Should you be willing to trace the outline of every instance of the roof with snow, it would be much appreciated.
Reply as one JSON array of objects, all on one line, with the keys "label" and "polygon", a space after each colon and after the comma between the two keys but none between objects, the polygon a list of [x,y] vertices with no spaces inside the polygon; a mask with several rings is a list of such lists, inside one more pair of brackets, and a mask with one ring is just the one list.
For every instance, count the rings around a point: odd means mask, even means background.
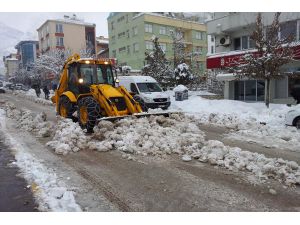
[{"label": "roof with snow", "polygon": [[69,18],[64,18],[66,19],[50,19],[45,21],[37,30],[37,31],[41,29],[46,23],[51,22],[57,22],[71,24],[86,26],[90,26],[95,27],[96,25],[97,24],[85,22],[81,20]]}]

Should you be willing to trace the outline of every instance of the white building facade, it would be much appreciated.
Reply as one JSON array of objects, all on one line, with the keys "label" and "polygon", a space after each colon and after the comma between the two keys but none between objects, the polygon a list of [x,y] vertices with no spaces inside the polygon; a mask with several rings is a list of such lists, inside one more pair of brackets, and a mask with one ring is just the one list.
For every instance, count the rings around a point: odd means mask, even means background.
[{"label": "white building facade", "polygon": [[[224,93],[224,98],[233,100],[252,101],[264,101],[266,93],[264,80],[236,80],[235,77],[228,72],[231,64],[235,60],[250,51],[255,51],[255,45],[253,41],[250,37],[255,28],[255,22],[257,17],[257,13],[245,13],[241,12],[229,13],[223,12],[225,13],[215,13],[213,19],[207,22],[207,34],[214,37],[215,45],[215,53],[208,52],[207,63],[207,69],[217,73],[220,80],[225,82]],[[295,57],[293,62],[282,67],[283,79],[279,80],[272,80],[270,85],[271,91],[270,100],[274,103],[294,103],[294,99],[290,95],[291,88],[300,87],[300,79],[290,78],[284,74],[287,72],[300,72],[300,12],[295,13],[282,13],[280,17],[280,36],[284,37],[291,34],[296,38],[295,48]],[[275,13],[262,13],[263,22],[266,27],[272,24]]]}]

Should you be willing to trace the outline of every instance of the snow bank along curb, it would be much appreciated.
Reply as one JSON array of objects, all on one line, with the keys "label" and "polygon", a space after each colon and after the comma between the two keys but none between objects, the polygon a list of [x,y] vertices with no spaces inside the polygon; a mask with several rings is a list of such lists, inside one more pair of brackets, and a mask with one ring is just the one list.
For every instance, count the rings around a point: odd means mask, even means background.
[{"label": "snow bank along curb", "polygon": [[4,107],[5,112],[7,117],[14,119],[18,122],[17,124],[17,128],[20,128],[27,131],[35,133],[40,137],[49,137],[51,134],[51,130],[52,132],[53,125],[51,122],[47,121],[46,115],[44,112],[37,115],[35,115],[30,111],[25,109],[21,109],[21,110],[16,109],[15,105],[11,103],[6,103]]},{"label": "snow bank along curb", "polygon": [[[208,100],[200,97],[193,96],[186,101],[180,102],[174,101],[173,97],[170,110],[180,110],[188,114],[194,115],[202,124],[213,124],[219,126],[228,128],[232,130],[228,137],[238,140],[260,143],[269,147],[273,147],[283,149],[287,149],[300,152],[300,131],[292,127],[285,127],[285,116],[287,112],[294,108],[278,104],[271,104],[269,109],[265,107],[264,103],[248,103],[230,100]],[[266,123],[266,125],[260,124],[262,122]]]},{"label": "snow bank along curb", "polygon": [[[42,98],[38,98],[36,95],[34,90],[33,89],[29,89],[29,91],[25,92],[26,91],[17,90],[13,92],[12,93],[17,96],[23,98],[24,98],[33,102],[38,103],[45,105],[48,105],[53,106],[53,104],[51,100],[47,100]],[[41,96],[43,96],[43,92],[41,92]]]},{"label": "snow bank along curb", "polygon": [[204,134],[199,128],[199,124],[195,118],[186,116],[179,114],[175,114],[167,118],[160,116],[145,118],[128,118],[112,123],[108,121],[102,121],[94,129],[95,133],[90,136],[86,136],[79,126],[70,120],[61,119],[53,140],[46,144],[51,147],[59,154],[66,154],[85,149],[101,151],[118,150],[122,152],[145,156],[149,155],[156,156],[161,156],[174,153],[181,155],[183,161],[190,161],[192,158],[197,159],[201,162],[205,162],[231,170],[246,171],[253,173],[259,179],[265,179],[272,178],[281,181],[287,185],[300,184],[300,167],[296,162],[288,161],[282,159],[268,158],[261,154],[244,151],[239,148],[233,148],[225,145],[221,142],[212,140],[206,142],[204,139]]},{"label": "snow bank along curb", "polygon": [[31,186],[34,195],[39,205],[39,211],[81,211],[80,206],[76,202],[74,196],[74,192],[68,189],[62,181],[58,181],[55,172],[51,169],[46,167],[38,160],[29,153],[24,145],[15,141],[11,135],[6,131],[5,116],[4,110],[0,109],[0,124],[1,130],[6,140],[6,144],[10,146],[15,155],[16,162],[15,163],[20,169],[22,174]]},{"label": "snow bank along curb", "polygon": [[300,167],[296,162],[284,160],[280,158],[267,158],[262,154],[244,151],[237,147],[233,148],[228,146],[224,146],[222,142],[214,140],[209,140],[206,145],[202,148],[196,151],[192,155],[192,157],[202,162],[207,162],[213,165],[217,165],[225,168],[231,170],[235,170],[248,171],[253,173],[256,177],[264,179],[273,178],[277,180],[281,181],[287,185],[300,184]]}]

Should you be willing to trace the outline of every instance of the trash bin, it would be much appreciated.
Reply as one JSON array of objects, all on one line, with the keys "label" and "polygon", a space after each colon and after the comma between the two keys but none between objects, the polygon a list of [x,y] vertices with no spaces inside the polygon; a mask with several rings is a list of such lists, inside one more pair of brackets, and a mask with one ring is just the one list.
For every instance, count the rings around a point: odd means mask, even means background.
[{"label": "trash bin", "polygon": [[183,101],[183,92],[179,91],[178,91],[176,92],[175,93],[175,100],[178,101]]},{"label": "trash bin", "polygon": [[178,101],[182,101],[188,99],[188,90],[183,90],[185,91],[175,91],[175,100]]},{"label": "trash bin", "polygon": [[173,89],[175,94],[175,100],[178,101],[182,101],[188,99],[188,89],[183,85],[179,85]]}]

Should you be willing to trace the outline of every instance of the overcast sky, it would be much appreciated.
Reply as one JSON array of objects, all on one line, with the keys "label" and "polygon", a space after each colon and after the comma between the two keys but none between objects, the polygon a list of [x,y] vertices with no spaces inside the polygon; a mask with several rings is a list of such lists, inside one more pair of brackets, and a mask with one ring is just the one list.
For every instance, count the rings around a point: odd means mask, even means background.
[{"label": "overcast sky", "polygon": [[[7,25],[15,28],[24,32],[29,32],[37,35],[36,29],[44,22],[48,19],[61,19],[65,15],[70,15],[74,14],[69,12],[68,13],[58,12],[52,13],[48,12],[42,13],[19,13],[21,12],[16,13],[12,12],[13,13],[0,12],[0,22],[1,22]],[[106,37],[108,36],[107,25],[107,18],[110,13],[99,12],[95,13],[91,12],[75,12],[75,13],[79,19],[84,19],[85,22],[96,23],[96,30],[97,36],[101,35]]]}]

